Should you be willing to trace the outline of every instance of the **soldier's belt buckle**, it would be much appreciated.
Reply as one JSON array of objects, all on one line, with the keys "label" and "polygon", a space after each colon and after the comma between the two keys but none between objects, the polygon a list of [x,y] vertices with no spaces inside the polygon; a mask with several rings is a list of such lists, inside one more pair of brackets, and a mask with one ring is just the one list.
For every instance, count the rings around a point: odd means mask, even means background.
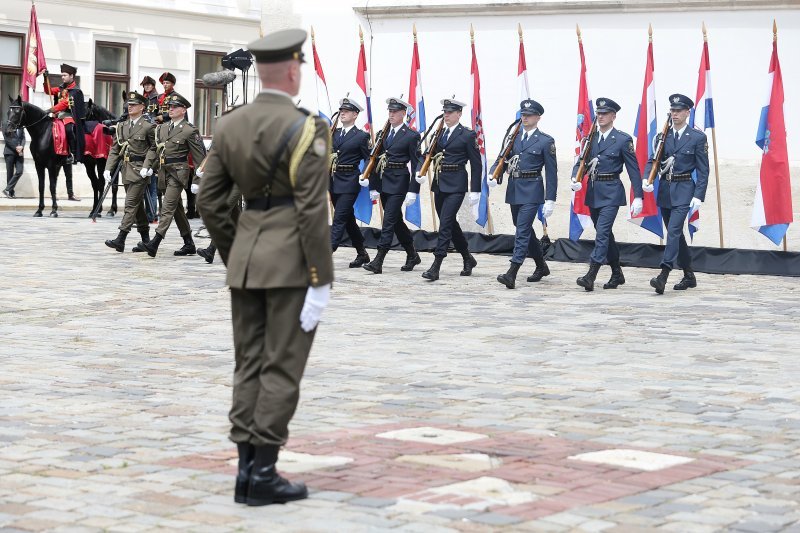
[{"label": "soldier's belt buckle", "polygon": [[512,177],[517,178],[520,176],[520,172],[516,170],[512,172]]}]

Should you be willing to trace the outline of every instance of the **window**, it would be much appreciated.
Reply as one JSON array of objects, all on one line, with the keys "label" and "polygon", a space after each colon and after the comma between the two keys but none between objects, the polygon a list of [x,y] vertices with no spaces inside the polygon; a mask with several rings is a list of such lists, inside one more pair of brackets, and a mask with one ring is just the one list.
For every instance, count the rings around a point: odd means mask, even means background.
[{"label": "window", "polygon": [[0,32],[0,113],[0,120],[5,122],[7,114],[9,103],[8,97],[15,98],[20,94],[22,78],[22,65],[23,61],[25,36],[23,34],[19,34]]},{"label": "window", "polygon": [[204,137],[212,136],[214,117],[223,110],[224,102],[224,93],[222,88],[208,88],[202,82],[202,76],[209,73],[218,71],[222,69],[221,60],[225,53],[203,52],[197,51],[195,59],[195,78],[194,123]]},{"label": "window", "polygon": [[130,45],[97,41],[95,57],[95,79],[94,102],[106,108],[116,115],[122,114],[125,100],[124,96],[127,92],[130,84]]}]

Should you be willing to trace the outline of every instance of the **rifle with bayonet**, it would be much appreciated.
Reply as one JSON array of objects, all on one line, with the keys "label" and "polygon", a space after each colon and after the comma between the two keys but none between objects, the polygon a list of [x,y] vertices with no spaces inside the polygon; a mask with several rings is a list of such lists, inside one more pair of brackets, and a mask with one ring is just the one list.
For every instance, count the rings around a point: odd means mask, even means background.
[{"label": "rifle with bayonet", "polygon": [[504,138],[506,143],[499,153],[495,163],[496,166],[491,178],[496,181],[498,185],[502,183],[502,179],[505,163],[513,147],[515,140],[519,133],[521,127],[522,119],[518,119],[508,127]]},{"label": "rifle with bayonet", "polygon": [[597,119],[595,118],[588,134],[584,140],[579,157],[580,163],[574,181],[581,184],[586,173],[589,162],[589,158],[591,151],[591,146],[597,133]]},{"label": "rifle with bayonet", "polygon": [[665,146],[665,139],[672,125],[671,113],[668,113],[668,116],[662,129],[661,135],[657,139],[656,145],[654,148],[652,164],[647,181],[647,185],[652,185],[660,168]]},{"label": "rifle with bayonet", "polygon": [[371,151],[369,161],[361,177],[364,180],[368,180],[378,163],[379,156],[383,146],[384,140],[391,126],[390,122],[387,119],[387,121],[382,129],[379,133],[373,146]]},{"label": "rifle with bayonet", "polygon": [[425,157],[422,165],[418,173],[419,175],[424,176],[428,171],[441,136],[441,132],[444,126],[443,113],[434,119],[434,124],[439,119],[439,123],[436,129],[430,128],[426,132],[424,137],[420,139],[420,144],[421,146],[429,135],[431,131],[435,131],[433,138],[425,154]]}]

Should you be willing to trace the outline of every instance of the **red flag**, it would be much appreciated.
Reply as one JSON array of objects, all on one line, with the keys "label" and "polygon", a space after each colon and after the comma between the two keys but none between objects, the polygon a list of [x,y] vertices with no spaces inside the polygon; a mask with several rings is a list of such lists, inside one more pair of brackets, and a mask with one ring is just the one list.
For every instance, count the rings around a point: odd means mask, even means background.
[{"label": "red flag", "polygon": [[365,98],[367,115],[365,124],[360,126],[368,132],[372,132],[372,128],[371,95],[371,89],[369,85],[369,80],[367,74],[367,63],[365,49],[363,39],[363,35],[359,27],[360,41],[360,48],[357,66],[356,83],[362,92]]},{"label": "red flag", "polygon": [[42,48],[38,22],[35,9],[35,5],[32,5],[30,22],[26,49],[25,62],[23,73],[22,96],[23,101],[28,101],[29,96],[29,88],[35,91],[36,79],[43,72],[47,69],[45,56]]},{"label": "red flag", "polygon": [[[588,88],[584,50],[582,42],[579,37],[579,51],[581,63],[577,112],[576,143],[575,150],[576,159],[580,154],[582,141],[587,138],[595,118],[594,111]],[[586,186],[573,194],[570,218],[570,239],[574,241],[578,240],[584,229],[592,228],[592,223],[589,209],[585,204]]]},{"label": "red flag", "polygon": [[471,46],[472,55],[471,64],[471,74],[473,85],[471,119],[472,126],[476,134],[479,151],[481,155],[482,163],[481,195],[478,203],[473,206],[473,213],[476,218],[476,223],[482,227],[486,226],[489,214],[488,205],[489,190],[487,180],[487,165],[485,145],[485,135],[483,126],[481,101],[480,92],[480,78],[477,59],[475,49],[474,38],[473,36]]}]

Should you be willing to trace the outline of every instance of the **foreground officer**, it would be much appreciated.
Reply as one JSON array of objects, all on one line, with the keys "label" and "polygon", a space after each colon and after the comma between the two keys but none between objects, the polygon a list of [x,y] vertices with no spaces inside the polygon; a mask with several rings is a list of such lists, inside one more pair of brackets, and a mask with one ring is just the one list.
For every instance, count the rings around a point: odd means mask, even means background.
[{"label": "foreground officer", "polygon": [[[379,195],[384,211],[383,225],[375,259],[362,266],[367,270],[377,274],[382,273],[382,265],[392,243],[393,235],[397,236],[399,242],[407,254],[406,263],[401,267],[401,271],[409,271],[422,262],[414,247],[411,234],[403,219],[402,209],[404,202],[414,200],[419,190],[419,184],[412,180],[409,170],[409,162],[413,170],[418,167],[420,155],[419,148],[420,135],[405,124],[405,118],[410,104],[399,98],[392,97],[386,100],[388,106],[390,127],[380,153],[381,162],[369,178],[370,194],[373,199]],[[367,186],[366,180],[359,180],[360,185]]]},{"label": "foreground officer", "polygon": [[[233,403],[229,417],[232,424],[230,438],[238,447],[239,464],[234,501],[255,506],[307,498],[306,485],[288,482],[276,471],[279,449],[288,439],[288,426],[297,406],[300,383],[320,316],[328,301],[333,268],[328,221],[327,195],[330,133],[328,123],[296,108],[291,98],[299,93],[305,31],[296,29],[274,32],[250,44],[263,88],[255,101],[220,118],[216,128],[214,149],[209,153],[198,201],[208,230],[228,268],[236,362],[233,384]],[[239,186],[248,206],[234,227],[227,202],[234,184]]]},{"label": "foreground officer", "polygon": [[355,219],[353,208],[361,188],[358,182],[360,164],[369,158],[369,134],[353,125],[363,107],[351,98],[344,98],[340,101],[339,116],[341,127],[336,129],[332,137],[332,152],[330,190],[334,211],[331,229],[331,243],[333,251],[336,251],[346,230],[357,253],[356,258],[349,264],[349,268],[358,268],[369,262],[370,258],[364,246],[364,239]]},{"label": "foreground officer", "polygon": [[195,254],[196,250],[191,234],[191,228],[182,206],[181,193],[191,182],[188,156],[191,152],[194,161],[202,161],[206,153],[204,145],[197,128],[187,121],[185,117],[187,110],[191,105],[184,97],[173,91],[168,100],[169,122],[157,126],[155,136],[159,158],[158,188],[163,194],[162,210],[159,222],[154,238],[143,246],[149,256],[154,257],[174,217],[185,245],[173,254],[182,256]]},{"label": "foreground officer", "polygon": [[[657,199],[667,231],[666,243],[661,264],[661,273],[649,281],[657,294],[663,294],[670,271],[676,267],[676,261],[683,269],[684,275],[682,280],[672,288],[676,290],[684,290],[696,287],[697,283],[692,267],[692,261],[683,232],[685,222],[690,212],[700,208],[704,200],[708,182],[709,170],[708,145],[706,135],[702,132],[686,126],[694,102],[683,94],[674,94],[670,96],[672,127],[664,142],[664,148],[659,171],[659,188]],[[645,176],[649,176],[653,161],[651,157],[645,169]],[[653,184],[645,184],[643,188],[646,192],[652,192],[654,188]],[[696,170],[697,182],[692,179],[692,174]]]},{"label": "foreground officer", "polygon": [[[467,104],[453,99],[443,99],[442,103],[444,125],[433,155],[435,163],[433,180],[431,187],[434,194],[435,208],[440,221],[437,244],[434,253],[434,261],[430,268],[422,274],[423,278],[434,281],[439,279],[441,265],[447,253],[451,240],[463,259],[463,269],[460,276],[469,276],[478,261],[469,253],[468,244],[456,217],[468,190],[479,191],[481,187],[482,170],[482,161],[477,144],[476,133],[460,124],[463,108]],[[415,179],[418,184],[422,184],[428,179],[417,170]],[[465,165],[469,161],[471,178],[468,177]],[[415,193],[413,200],[418,201]]]},{"label": "foreground officer", "polygon": [[[141,244],[149,242],[149,225],[143,204],[144,196],[147,192],[152,167],[156,160],[155,125],[147,121],[143,115],[147,101],[145,97],[135,92],[129,92],[127,103],[128,118],[125,122],[118,124],[115,130],[114,141],[108,157],[107,168],[113,168],[121,157],[123,161],[120,171],[121,180],[126,191],[124,213],[117,238],[110,240],[106,240],[105,244],[119,252],[123,252],[126,238],[135,220],[142,239]],[[104,177],[107,183],[111,181],[111,170],[104,170]],[[145,251],[137,245],[133,251]]]},{"label": "foreground officer", "polygon": [[[510,205],[513,223],[516,227],[514,250],[507,273],[497,276],[497,280],[511,290],[515,287],[516,274],[528,254],[534,259],[536,267],[532,275],[527,278],[527,282],[537,282],[551,273],[544,259],[542,248],[533,228],[533,224],[540,207],[544,202],[543,214],[545,218],[549,218],[553,211],[557,192],[557,171],[556,150],[553,138],[537,129],[538,123],[544,111],[543,106],[534,100],[526,99],[520,103],[520,112],[522,127],[514,142],[507,170],[510,174],[506,192],[506,203]],[[545,197],[545,186],[542,175],[544,169],[547,181]],[[490,178],[489,187],[496,187],[496,182]]]},{"label": "foreground officer", "polygon": [[[591,217],[596,230],[595,245],[590,258],[590,268],[586,275],[577,279],[577,284],[587,291],[593,291],[595,279],[601,266],[607,259],[611,267],[612,275],[609,282],[603,285],[603,289],[614,289],[625,282],[619,259],[619,251],[612,230],[619,208],[627,204],[625,189],[619,177],[624,164],[634,192],[634,199],[632,203],[632,215],[637,216],[642,211],[642,181],[631,136],[614,128],[613,124],[621,107],[615,102],[607,98],[597,98],[596,103],[597,131],[588,155],[590,159],[585,202],[590,209]],[[580,164],[579,160],[575,165],[572,174],[573,179],[571,187],[574,192],[580,190],[583,184],[574,180]]]}]

